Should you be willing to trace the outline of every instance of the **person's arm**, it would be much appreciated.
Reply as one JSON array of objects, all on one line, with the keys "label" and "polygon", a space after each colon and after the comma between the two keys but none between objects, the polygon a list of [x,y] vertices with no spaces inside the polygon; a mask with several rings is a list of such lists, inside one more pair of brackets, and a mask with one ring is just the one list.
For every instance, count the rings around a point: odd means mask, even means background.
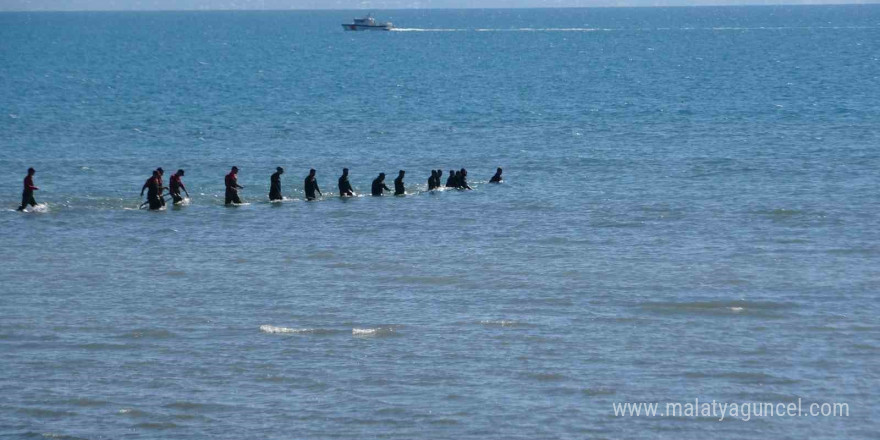
[{"label": "person's arm", "polygon": [[28,186],[27,184],[28,189],[32,191],[38,190],[40,189],[33,184],[33,180],[32,179],[28,181]]},{"label": "person's arm", "polygon": [[186,194],[188,198],[189,196],[188,192],[185,186],[182,181],[180,182],[179,183],[180,187]]},{"label": "person's arm", "polygon": [[144,193],[144,192],[148,187],[150,183],[150,180],[148,180],[142,187],[142,188],[140,192],[140,196],[142,197]]},{"label": "person's arm", "polygon": [[318,185],[316,180],[315,179],[314,184],[315,189],[322,197],[323,195]]}]

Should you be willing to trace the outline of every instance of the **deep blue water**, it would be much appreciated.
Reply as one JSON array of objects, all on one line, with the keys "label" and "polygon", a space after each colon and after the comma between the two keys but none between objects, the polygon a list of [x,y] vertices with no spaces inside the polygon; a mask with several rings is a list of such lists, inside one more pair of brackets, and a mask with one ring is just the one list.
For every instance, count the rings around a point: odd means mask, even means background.
[{"label": "deep blue water", "polygon": [[[340,27],[359,12],[0,13],[0,202],[0,407],[0,434],[16,437],[158,438],[872,438],[878,433],[880,206],[880,6],[376,11],[377,19],[394,21],[399,32],[350,33]],[[711,418],[614,417],[614,402],[687,402],[695,400],[733,402],[846,402],[850,417],[769,417],[719,422]],[[156,166],[185,169],[191,204],[158,212],[138,211],[140,186]],[[407,197],[337,199],[335,182],[342,167],[349,167],[356,190],[365,192],[376,173],[407,170]],[[468,168],[473,191],[425,192],[429,169]],[[22,177],[29,166],[37,168],[39,212],[17,213]],[[232,165],[240,166],[245,206],[223,207],[223,176]],[[269,175],[283,165],[286,203],[267,203]],[[315,167],[325,198],[304,203],[302,181]],[[498,165],[505,169],[504,185],[486,184]]]}]

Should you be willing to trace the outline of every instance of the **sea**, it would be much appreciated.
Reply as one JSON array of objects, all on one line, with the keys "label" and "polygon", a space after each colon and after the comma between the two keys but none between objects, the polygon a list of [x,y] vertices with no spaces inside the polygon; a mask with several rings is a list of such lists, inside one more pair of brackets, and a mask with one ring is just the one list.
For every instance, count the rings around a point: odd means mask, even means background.
[{"label": "sea", "polygon": [[[285,11],[0,13],[0,436],[13,439],[416,439],[869,439],[880,433],[880,193],[880,5],[657,8],[424,10],[375,10],[374,18],[395,23],[392,32],[345,32],[340,25],[368,11]],[[184,168],[188,202],[159,211],[140,210],[142,184],[158,166],[169,175]],[[799,405],[800,414],[662,414],[669,403]],[[467,169],[471,190],[427,191],[430,169]],[[405,169],[406,196],[369,197],[371,181],[382,171],[391,179]],[[224,175],[238,166],[243,205],[224,206]],[[37,207],[16,213],[27,168],[34,166]],[[305,202],[302,181],[313,167],[324,196]],[[282,166],[283,202],[268,203],[269,176]],[[345,166],[359,197],[340,199],[336,183]],[[656,415],[619,413],[623,403],[658,403]],[[810,414],[810,406],[839,405],[847,414]],[[503,168],[503,184],[488,184],[497,167]]]}]

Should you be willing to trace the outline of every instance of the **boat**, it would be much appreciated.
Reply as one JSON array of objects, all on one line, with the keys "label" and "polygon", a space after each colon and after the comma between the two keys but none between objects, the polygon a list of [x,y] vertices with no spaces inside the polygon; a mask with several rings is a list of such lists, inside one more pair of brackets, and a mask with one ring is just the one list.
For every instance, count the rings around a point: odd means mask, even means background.
[{"label": "boat", "polygon": [[354,18],[352,23],[342,24],[342,27],[347,31],[353,31],[376,30],[389,31],[393,29],[393,26],[391,22],[376,22],[373,17],[369,14],[362,18]]}]

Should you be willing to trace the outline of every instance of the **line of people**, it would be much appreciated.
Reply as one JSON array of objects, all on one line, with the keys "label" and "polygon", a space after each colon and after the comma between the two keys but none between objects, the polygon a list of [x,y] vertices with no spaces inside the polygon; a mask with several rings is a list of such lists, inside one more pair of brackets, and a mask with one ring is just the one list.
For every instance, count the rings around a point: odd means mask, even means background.
[{"label": "line of people", "polygon": [[[225,204],[242,204],[238,191],[244,187],[238,184],[238,168],[233,166],[225,178]],[[284,167],[277,167],[275,172],[270,177],[269,201],[283,201],[281,176],[285,173]],[[457,171],[451,169],[445,187],[468,190],[472,189],[467,182],[467,170],[463,168]],[[310,169],[308,176],[304,180],[304,189],[306,200],[315,200],[319,195],[323,197],[317,181],[315,169]],[[338,189],[340,197],[351,197],[356,195],[350,182],[349,168],[343,168],[342,173],[338,180]],[[371,182],[371,196],[383,196],[385,191],[392,191],[385,183],[386,173],[381,173]],[[428,179],[428,190],[434,190],[441,187],[442,170],[431,170],[431,175]],[[394,195],[405,195],[404,178],[406,174],[405,170],[400,170],[398,176],[394,180]],[[502,170],[500,166],[490,180],[490,183],[502,183]]]},{"label": "line of people", "polygon": [[[165,190],[171,196],[173,203],[178,204],[184,201],[183,193],[189,199],[189,193],[182,179],[186,174],[182,168],[170,177],[168,187],[164,186],[164,170],[160,167],[154,170],[141,188],[140,197],[147,193],[147,199],[140,207],[149,205],[149,209],[156,210],[165,206]],[[225,177],[225,205],[242,203],[238,192],[245,187],[238,184],[238,168],[234,165]],[[36,172],[35,168],[29,168],[25,177],[21,204],[18,210],[23,211],[28,205],[37,206],[33,192],[40,189],[34,185],[33,179]],[[457,171],[451,169],[444,187],[468,190],[472,189],[467,182],[467,170],[463,168]],[[281,167],[277,167],[275,172],[270,177],[269,201],[283,201],[281,177],[285,170]],[[304,189],[307,200],[315,200],[318,195],[323,196],[316,178],[316,169],[311,169],[304,181]],[[338,180],[339,196],[344,197],[351,197],[356,195],[350,182],[348,168],[344,168]],[[385,183],[385,173],[381,173],[372,181],[371,190],[372,196],[383,196],[385,191],[392,191]],[[443,170],[431,170],[431,175],[428,179],[428,190],[434,190],[442,187],[441,182]],[[405,195],[404,179],[406,171],[400,170],[398,176],[394,180],[394,195]],[[490,183],[502,183],[502,170],[499,166],[494,176],[490,179]]]}]

